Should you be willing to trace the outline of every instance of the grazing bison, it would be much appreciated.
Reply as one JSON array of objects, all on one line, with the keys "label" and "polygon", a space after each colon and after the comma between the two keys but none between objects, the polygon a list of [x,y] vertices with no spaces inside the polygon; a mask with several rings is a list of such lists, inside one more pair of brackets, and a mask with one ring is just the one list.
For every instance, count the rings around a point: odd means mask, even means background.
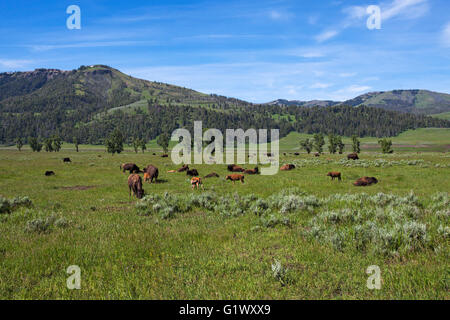
[{"label": "grazing bison", "polygon": [[143,197],[144,193],[144,191],[142,185],[142,181],[141,177],[137,174],[131,174],[128,178],[129,194],[131,199],[131,194],[133,191],[133,195],[137,197],[136,198],[140,199]]},{"label": "grazing bison", "polygon": [[199,186],[201,186],[203,190],[203,186],[202,179],[199,177],[193,177],[191,180],[192,189],[194,189],[196,187],[198,190]]},{"label": "grazing bison", "polygon": [[256,167],[253,169],[249,169],[244,171],[245,174],[250,174],[252,175],[257,174],[259,173],[259,169],[260,168]]},{"label": "grazing bison", "polygon": [[320,153],[317,152],[313,155],[316,157],[320,157]]},{"label": "grazing bison", "polygon": [[354,186],[369,186],[373,184],[377,184],[378,182],[378,180],[374,177],[364,177],[360,178],[353,183]]},{"label": "grazing bison", "polygon": [[167,158],[169,156],[166,154],[164,154],[160,157]]},{"label": "grazing bison", "polygon": [[216,173],[215,172],[211,173],[205,176],[204,179],[209,178],[218,177],[220,176]]},{"label": "grazing bison", "polygon": [[70,163],[71,161],[71,159],[69,158],[63,158],[63,162],[66,163]]},{"label": "grazing bison", "polygon": [[156,183],[157,181],[158,175],[159,173],[158,168],[152,165],[148,165],[144,170],[144,180],[145,182],[150,181],[151,184],[153,181],[154,178]]},{"label": "grazing bison", "polygon": [[139,173],[140,171],[139,167],[136,164],[132,163],[125,163],[120,165],[120,169],[125,173],[125,171],[129,171],[130,175],[132,173]]},{"label": "grazing bison", "polygon": [[297,152],[294,153],[295,156],[299,156],[301,154]]},{"label": "grazing bison", "polygon": [[45,176],[52,176],[56,174],[52,171],[46,171],[45,174]]},{"label": "grazing bison", "polygon": [[199,174],[197,170],[196,169],[192,169],[187,171],[187,175],[192,176],[199,176]]},{"label": "grazing bison", "polygon": [[359,160],[358,154],[356,153],[350,153],[352,154],[348,154],[347,157],[348,160]]},{"label": "grazing bison", "polygon": [[182,167],[177,170],[177,172],[183,172],[189,170],[189,166],[187,165],[183,165]]},{"label": "grazing bison", "polygon": [[230,165],[228,165],[227,170],[231,172],[243,172],[246,170],[241,167],[234,164]]},{"label": "grazing bison", "polygon": [[237,174],[234,174],[226,176],[226,180],[230,180],[234,182],[233,183],[234,185],[235,181],[239,181],[240,179],[241,183],[244,183],[244,175]]},{"label": "grazing bison", "polygon": [[340,182],[341,180],[341,173],[339,172],[328,172],[327,176],[330,176],[333,181],[336,177]]},{"label": "grazing bison", "polygon": [[287,164],[283,165],[280,169],[282,171],[289,171],[295,169],[295,165],[291,164]]}]

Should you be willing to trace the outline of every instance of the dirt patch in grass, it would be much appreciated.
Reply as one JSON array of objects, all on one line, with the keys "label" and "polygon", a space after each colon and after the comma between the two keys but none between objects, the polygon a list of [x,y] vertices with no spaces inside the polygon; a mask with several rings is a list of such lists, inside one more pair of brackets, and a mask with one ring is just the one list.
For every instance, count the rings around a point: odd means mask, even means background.
[{"label": "dirt patch in grass", "polygon": [[95,186],[70,186],[66,187],[60,187],[60,189],[67,190],[87,190],[92,189],[97,187]]}]

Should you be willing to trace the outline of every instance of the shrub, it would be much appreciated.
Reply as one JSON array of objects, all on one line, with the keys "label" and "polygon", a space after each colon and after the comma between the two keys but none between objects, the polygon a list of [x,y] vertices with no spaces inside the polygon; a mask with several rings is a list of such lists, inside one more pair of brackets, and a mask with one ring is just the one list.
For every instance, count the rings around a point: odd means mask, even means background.
[{"label": "shrub", "polygon": [[273,277],[278,281],[280,282],[282,286],[284,286],[290,282],[289,275],[288,276],[289,269],[285,268],[281,263],[281,262],[275,259],[274,263],[271,265],[272,273]]},{"label": "shrub", "polygon": [[51,224],[45,219],[37,218],[39,219],[34,219],[27,222],[25,229],[28,232],[43,233],[47,232]]}]

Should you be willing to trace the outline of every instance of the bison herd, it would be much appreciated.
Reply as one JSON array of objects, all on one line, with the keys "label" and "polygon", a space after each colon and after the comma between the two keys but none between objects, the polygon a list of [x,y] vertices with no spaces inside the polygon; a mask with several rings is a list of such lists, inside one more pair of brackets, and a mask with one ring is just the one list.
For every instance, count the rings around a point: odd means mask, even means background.
[{"label": "bison herd", "polygon": [[[144,195],[143,182],[140,173],[143,173],[144,182],[152,183],[158,180],[159,171],[157,167],[151,164],[147,166],[142,170],[134,163],[124,163],[120,165],[120,170],[125,174],[128,170],[129,175],[128,179],[129,195],[141,199]],[[218,173],[213,172],[201,178],[197,169],[191,168],[187,165],[184,165],[178,169],[166,171],[169,173],[177,173],[186,172],[186,175],[192,177],[191,180],[192,189],[202,187],[203,189],[203,179],[216,178],[220,177]],[[233,182],[240,181],[243,185],[245,178],[244,174],[251,175],[260,174],[258,166],[252,169],[246,169],[235,164],[227,165],[227,170],[233,174],[225,176],[225,180],[229,180]],[[355,186],[370,186],[379,182],[375,177],[361,177],[352,184]],[[333,180],[342,180],[341,172],[333,172],[333,171],[326,174]],[[280,167],[280,171],[290,171],[296,168],[294,164],[286,164]],[[358,160],[359,158],[357,153],[352,153],[347,155],[347,159]],[[55,175],[54,171],[46,171],[44,176],[50,176]],[[64,158],[62,161],[66,163],[71,162],[70,158]],[[320,154],[314,154],[314,156],[320,156]]]}]

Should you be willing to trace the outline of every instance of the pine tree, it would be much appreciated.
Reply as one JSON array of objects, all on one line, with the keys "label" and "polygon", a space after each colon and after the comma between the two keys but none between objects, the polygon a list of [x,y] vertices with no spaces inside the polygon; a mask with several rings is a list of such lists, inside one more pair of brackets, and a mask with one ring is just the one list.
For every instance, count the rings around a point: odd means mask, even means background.
[{"label": "pine tree", "polygon": [[79,147],[78,138],[76,137],[74,137],[73,140],[74,145],[77,153],[78,151],[79,153]]},{"label": "pine tree", "polygon": [[314,134],[313,139],[314,137],[314,146],[315,150],[319,153],[322,153],[323,151],[323,147],[325,143],[325,141],[322,133],[318,133],[320,134]]},{"label": "pine tree", "polygon": [[23,142],[21,137],[19,137],[16,141],[16,146],[19,151],[21,151],[21,150],[23,146]]},{"label": "pine tree", "polygon": [[393,153],[392,146],[392,141],[385,138],[381,139],[377,142],[380,144],[382,151],[382,153],[386,154],[391,153]]},{"label": "pine tree", "polygon": [[313,148],[313,144],[312,140],[308,139],[301,140],[300,143],[301,147],[309,154],[310,154]]},{"label": "pine tree", "polygon": [[42,149],[42,145],[36,137],[29,137],[28,141],[31,148],[33,152],[40,152]]},{"label": "pine tree", "polygon": [[336,138],[336,142],[339,153],[340,154],[342,154],[344,150],[345,146],[345,144],[343,142],[342,137],[338,136]]},{"label": "pine tree", "polygon": [[124,138],[122,132],[118,129],[116,128],[109,136],[107,140],[106,138],[105,144],[107,148],[107,152],[112,154],[113,155],[116,153],[120,154],[123,150],[123,144],[125,139]]},{"label": "pine tree", "polygon": [[352,149],[354,153],[360,153],[360,142],[357,136],[355,135],[353,135],[352,138]]},{"label": "pine tree", "polygon": [[164,151],[164,153],[166,153],[168,152],[168,148],[170,139],[169,134],[165,133],[162,133],[162,134],[158,136],[157,141],[156,141],[158,145],[162,147]]},{"label": "pine tree", "polygon": [[330,153],[331,154],[335,154],[337,150],[337,143],[336,138],[334,134],[329,134],[328,138],[329,142],[328,148]]}]

